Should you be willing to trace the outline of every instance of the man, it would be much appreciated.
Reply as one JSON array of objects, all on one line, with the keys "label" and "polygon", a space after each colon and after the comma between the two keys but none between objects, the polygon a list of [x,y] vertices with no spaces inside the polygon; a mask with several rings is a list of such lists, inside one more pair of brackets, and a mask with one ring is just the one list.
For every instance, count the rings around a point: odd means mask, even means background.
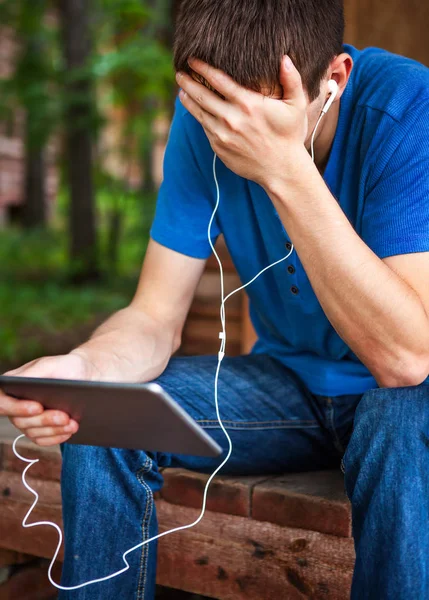
[{"label": "man", "polygon": [[[252,317],[259,339],[251,356],[224,359],[219,380],[219,406],[235,448],[225,472],[249,474],[338,467],[342,456],[346,488],[353,508],[353,527],[357,557],[352,590],[353,599],[429,599],[429,488],[428,483],[429,407],[426,381],[429,371],[429,71],[420,64],[373,48],[360,52],[344,44],[342,0],[185,0],[178,22],[175,55],[180,94],[166,152],[164,181],[138,290],[130,306],[111,317],[89,341],[66,356],[40,359],[13,372],[18,375],[138,382],[157,380],[220,443],[227,446],[215,416],[213,388],[217,357],[170,358],[179,347],[183,324],[210,251],[206,230],[217,199],[211,166],[216,151],[221,200],[213,228],[213,240],[222,232],[243,283],[294,248],[290,259],[267,272],[248,288]],[[62,482],[66,547],[62,585],[75,585],[119,570],[123,551],[157,533],[153,496],[163,482],[158,467],[179,466],[210,472],[220,463],[215,460],[64,445]],[[156,547],[152,543],[130,557],[131,570],[114,580],[74,592],[73,598],[135,598],[147,600],[154,598]],[[44,446],[66,441],[78,426],[64,415],[2,396],[1,411],[32,439]],[[311,136],[329,95],[328,80],[338,83],[339,94],[315,135],[315,165],[309,153]]]}]

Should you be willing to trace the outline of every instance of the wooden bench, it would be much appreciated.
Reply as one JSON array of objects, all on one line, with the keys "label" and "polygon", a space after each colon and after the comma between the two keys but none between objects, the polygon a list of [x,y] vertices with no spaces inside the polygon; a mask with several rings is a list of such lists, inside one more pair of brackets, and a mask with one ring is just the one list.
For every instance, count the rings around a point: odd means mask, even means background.
[{"label": "wooden bench", "polygon": [[[342,472],[332,471],[292,474],[281,476],[241,477],[220,477],[214,481],[209,497],[207,515],[196,528],[160,539],[158,580],[161,585],[224,600],[296,600],[304,598],[345,600],[349,597],[354,559],[350,507],[345,495]],[[25,530],[20,525],[33,497],[21,485],[21,473],[24,465],[13,455],[10,442],[0,445],[0,548],[18,559],[21,553],[50,559],[57,544],[56,532],[51,528],[40,527]],[[165,487],[156,500],[161,531],[194,521],[199,513],[202,501],[202,491],[208,476],[181,470],[165,470]],[[61,525],[60,483],[61,457],[57,449],[42,450],[30,445],[24,452],[30,457],[40,458],[40,462],[33,466],[28,481],[40,493],[40,503],[31,520],[52,520]]]}]

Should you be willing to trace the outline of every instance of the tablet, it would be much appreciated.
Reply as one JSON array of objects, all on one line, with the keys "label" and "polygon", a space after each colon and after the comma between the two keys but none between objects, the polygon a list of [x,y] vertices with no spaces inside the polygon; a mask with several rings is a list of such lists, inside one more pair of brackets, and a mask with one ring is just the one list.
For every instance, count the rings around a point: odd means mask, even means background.
[{"label": "tablet", "polygon": [[20,399],[29,399],[40,402],[46,409],[56,409],[68,414],[80,424],[79,431],[70,438],[66,443],[192,455],[217,457],[222,453],[221,447],[157,384],[130,384],[31,378],[11,376],[0,376],[0,388],[8,395]]}]

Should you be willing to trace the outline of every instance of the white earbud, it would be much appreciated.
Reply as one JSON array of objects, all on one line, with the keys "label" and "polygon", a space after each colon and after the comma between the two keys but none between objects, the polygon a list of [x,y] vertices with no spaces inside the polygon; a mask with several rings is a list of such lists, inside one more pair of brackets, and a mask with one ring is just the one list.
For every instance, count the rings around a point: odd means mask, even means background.
[{"label": "white earbud", "polygon": [[328,81],[328,87],[331,94],[325,105],[322,110],[322,113],[325,114],[328,112],[332,105],[335,100],[336,96],[338,95],[339,87],[336,81],[332,79]]}]

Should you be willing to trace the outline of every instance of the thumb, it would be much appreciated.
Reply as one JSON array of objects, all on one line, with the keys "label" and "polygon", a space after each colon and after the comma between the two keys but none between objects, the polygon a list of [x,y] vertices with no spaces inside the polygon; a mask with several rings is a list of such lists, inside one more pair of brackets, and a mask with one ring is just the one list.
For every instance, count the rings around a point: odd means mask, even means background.
[{"label": "thumb", "polygon": [[285,55],[282,60],[280,70],[280,83],[283,89],[283,101],[290,102],[301,100],[305,100],[305,96],[303,88],[301,76],[289,56]]},{"label": "thumb", "polygon": [[40,378],[51,378],[54,370],[56,357],[45,357],[43,358],[35,359],[15,369],[11,370],[4,374],[10,376],[20,376]]}]

